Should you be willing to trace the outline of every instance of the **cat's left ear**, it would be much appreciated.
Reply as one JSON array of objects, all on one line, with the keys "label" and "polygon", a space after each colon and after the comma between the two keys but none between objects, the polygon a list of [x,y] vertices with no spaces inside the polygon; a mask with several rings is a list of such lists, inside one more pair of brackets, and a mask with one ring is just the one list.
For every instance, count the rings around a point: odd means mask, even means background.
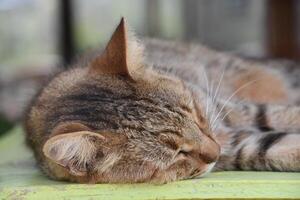
[{"label": "cat's left ear", "polygon": [[[76,132],[56,135],[48,139],[45,143],[43,147],[43,152],[45,156],[53,162],[67,169],[70,174],[77,176],[85,176],[89,170],[93,168],[97,161],[103,157],[104,157],[104,150],[101,144],[107,139],[100,134],[88,131],[80,131]],[[97,156],[101,154],[101,157]]]},{"label": "cat's left ear", "polygon": [[143,48],[137,41],[133,35],[129,32],[125,21],[123,17],[118,26],[112,36],[105,49],[103,53],[95,58],[90,64],[90,74],[102,74],[119,75],[132,76],[133,73],[142,66],[143,52]]}]

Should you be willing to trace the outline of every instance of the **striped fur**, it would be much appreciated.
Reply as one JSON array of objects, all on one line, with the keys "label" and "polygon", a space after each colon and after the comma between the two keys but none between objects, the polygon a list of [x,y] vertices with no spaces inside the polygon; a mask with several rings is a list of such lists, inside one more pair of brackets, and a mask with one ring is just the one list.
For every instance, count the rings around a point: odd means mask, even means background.
[{"label": "striped fur", "polygon": [[25,123],[27,140],[44,172],[54,179],[79,182],[102,183],[147,182],[164,183],[176,180],[198,177],[210,171],[216,163],[214,170],[259,170],[282,171],[300,171],[300,133],[300,108],[295,104],[300,101],[297,96],[300,90],[295,82],[290,83],[286,72],[275,70],[257,63],[248,62],[233,56],[213,51],[201,46],[182,44],[156,40],[145,40],[146,57],[144,61],[141,45],[132,37],[128,37],[128,32],[123,19],[102,54],[99,55],[83,64],[79,63],[75,66],[56,75],[41,91],[30,106]]}]

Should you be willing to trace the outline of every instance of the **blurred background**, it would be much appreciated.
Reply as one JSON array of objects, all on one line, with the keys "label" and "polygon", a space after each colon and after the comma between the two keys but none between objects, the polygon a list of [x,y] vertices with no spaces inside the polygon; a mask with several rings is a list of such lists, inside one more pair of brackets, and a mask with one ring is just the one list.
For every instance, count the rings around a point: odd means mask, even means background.
[{"label": "blurred background", "polygon": [[0,134],[5,132],[20,121],[24,107],[43,79],[56,67],[62,67],[71,62],[76,56],[88,49],[99,47],[105,44],[122,16],[126,17],[132,28],[136,31],[138,36],[145,36],[200,43],[204,44],[214,49],[229,52],[246,58],[259,60],[282,59],[290,63],[298,63],[300,56],[300,1],[294,0],[164,0],[53,0],[49,1],[37,0],[0,0]]}]

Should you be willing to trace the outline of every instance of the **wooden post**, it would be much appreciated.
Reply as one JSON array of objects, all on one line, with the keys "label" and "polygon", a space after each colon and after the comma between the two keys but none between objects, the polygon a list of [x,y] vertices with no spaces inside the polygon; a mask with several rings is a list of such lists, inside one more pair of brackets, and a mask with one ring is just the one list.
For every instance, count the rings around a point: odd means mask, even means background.
[{"label": "wooden post", "polygon": [[60,33],[59,38],[59,44],[60,52],[63,58],[63,64],[65,65],[70,64],[74,55],[75,49],[74,39],[74,35],[73,30],[74,32],[73,23],[73,11],[72,0],[60,0],[59,7],[59,12],[60,16],[59,21],[59,29]]},{"label": "wooden post", "polygon": [[297,45],[296,14],[296,8],[297,0],[267,0],[267,14],[266,46],[270,57],[284,58],[291,59],[299,59],[299,46]]}]

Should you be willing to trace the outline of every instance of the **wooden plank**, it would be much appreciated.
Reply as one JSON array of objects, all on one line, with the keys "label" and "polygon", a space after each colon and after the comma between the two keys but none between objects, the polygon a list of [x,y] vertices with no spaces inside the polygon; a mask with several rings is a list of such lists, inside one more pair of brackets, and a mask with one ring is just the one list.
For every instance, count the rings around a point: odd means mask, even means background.
[{"label": "wooden plank", "polygon": [[73,61],[73,58],[76,50],[76,46],[74,28],[75,23],[74,14],[74,1],[70,0],[60,0],[62,1],[58,1],[59,21],[58,20],[59,30],[58,46],[60,47],[60,52],[63,59],[64,68],[65,67]]},{"label": "wooden plank", "polygon": [[266,44],[268,52],[270,57],[278,58],[282,58],[299,60],[300,53],[300,49],[298,40],[297,25],[297,6],[300,4],[295,0],[284,0],[286,1],[278,0],[268,0],[266,6],[267,4],[267,17],[266,22],[267,20],[266,37]]},{"label": "wooden plank", "polygon": [[300,199],[300,173],[253,172],[225,172],[211,173],[206,177],[199,179],[188,180],[175,182],[163,185],[139,184],[98,184],[94,185],[86,184],[78,184],[53,181],[44,176],[36,166],[32,154],[25,146],[23,142],[22,129],[18,127],[10,133],[0,139],[0,199],[99,199],[123,200],[132,199],[170,199],[242,199]]}]

